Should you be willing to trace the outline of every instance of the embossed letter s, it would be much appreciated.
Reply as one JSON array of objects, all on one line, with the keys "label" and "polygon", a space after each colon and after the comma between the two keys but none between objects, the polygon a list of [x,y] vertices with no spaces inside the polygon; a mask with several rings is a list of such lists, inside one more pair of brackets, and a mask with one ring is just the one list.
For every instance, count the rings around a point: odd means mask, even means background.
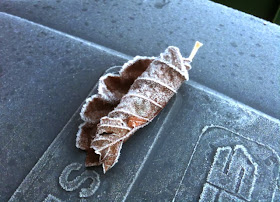
[{"label": "embossed letter s", "polygon": [[59,183],[61,187],[67,191],[73,191],[77,189],[88,179],[92,179],[92,183],[91,183],[89,188],[82,188],[80,192],[79,193],[79,197],[89,197],[93,195],[96,191],[98,188],[100,184],[99,174],[92,170],[88,170],[84,171],[81,175],[76,177],[74,180],[70,181],[68,181],[68,178],[71,172],[75,170],[80,170],[82,166],[82,164],[78,163],[73,163],[67,166],[66,166],[61,175],[59,178]]}]

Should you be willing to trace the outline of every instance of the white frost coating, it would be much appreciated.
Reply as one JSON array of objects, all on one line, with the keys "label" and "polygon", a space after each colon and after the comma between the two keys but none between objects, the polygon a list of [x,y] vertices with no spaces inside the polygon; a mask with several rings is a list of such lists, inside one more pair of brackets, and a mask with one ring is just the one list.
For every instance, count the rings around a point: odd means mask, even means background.
[{"label": "white frost coating", "polygon": [[113,117],[105,116],[101,118],[100,121],[100,125],[103,125],[109,123],[107,122],[112,122],[117,124],[121,124],[117,126],[126,126],[126,123],[122,120],[124,119],[118,118]]},{"label": "white frost coating", "polygon": [[[251,197],[257,177],[258,173],[258,165],[254,161],[250,154],[248,153],[246,148],[242,145],[236,145],[234,148],[232,154],[232,148],[228,146],[224,147],[219,147],[217,150],[206,181],[212,184],[223,189],[228,192],[234,194],[236,189],[238,189],[236,193],[237,195],[250,201]],[[229,184],[223,185],[219,180],[220,178],[227,179]],[[236,176],[240,174],[240,169],[244,169],[244,173],[240,179]],[[229,165],[228,170],[225,171],[225,167],[229,161]],[[240,184],[236,188],[238,180],[240,180]]]},{"label": "white frost coating", "polygon": [[[108,156],[113,157],[114,157],[114,155],[110,155],[111,148],[109,147],[107,147],[105,148],[100,150],[94,149],[96,154],[100,155],[99,156],[99,160],[100,162]],[[119,142],[117,143],[118,145],[117,155],[115,157],[116,161],[115,159],[114,162],[110,167],[113,167],[118,161],[120,155],[120,151],[122,148],[123,142]],[[108,149],[108,151],[106,152],[104,157],[102,159],[102,155],[100,151],[104,150],[104,149]],[[104,174],[106,173],[106,167],[104,166],[107,166],[103,163],[102,162],[102,166]],[[111,140],[107,139],[105,140],[109,141]],[[115,142],[114,145],[116,144]],[[100,137],[99,135],[98,137]],[[94,148],[93,146],[92,148]]]},{"label": "white frost coating", "polygon": [[[122,148],[123,144],[122,142],[119,147],[118,152],[116,157],[116,161],[114,161],[114,162],[111,167],[112,167],[117,163],[120,156],[120,153],[122,152],[120,152]],[[104,164],[102,164],[103,171],[104,175],[106,172]],[[108,151],[107,153],[109,153]]]},{"label": "white frost coating", "polygon": [[[117,109],[112,112],[116,113],[114,112],[119,112],[123,113],[136,117],[144,120],[149,121],[149,119],[143,117],[136,114],[130,112],[126,110]],[[109,115],[111,113],[110,111]]]},{"label": "white frost coating", "polygon": [[210,125],[208,125],[204,126],[201,132],[201,134],[203,134],[210,128],[214,127],[214,125],[212,124]]},{"label": "white frost coating", "polygon": [[83,150],[86,150],[88,148],[82,147],[81,146],[79,143],[81,139],[82,127],[87,123],[82,123],[84,124],[80,124],[79,129],[76,136],[76,147]]},{"label": "white frost coating", "polygon": [[130,132],[131,128],[123,126],[120,126],[108,124],[100,124],[99,127],[104,127],[102,126],[107,127],[118,128],[128,130],[129,130]]},{"label": "white frost coating", "polygon": [[98,93],[102,96],[101,97],[110,102],[113,102],[118,101],[115,97],[113,93],[110,91],[109,90],[106,85],[104,81],[104,80],[110,76],[113,77],[119,77],[119,75],[117,74],[109,73],[103,76],[99,79],[98,89]]},{"label": "white frost coating", "polygon": [[[237,153],[239,149],[246,157],[246,160],[249,160],[253,167],[254,167],[252,185],[250,188],[248,195],[248,198],[245,199],[251,200],[252,193],[255,187],[254,186],[256,182],[258,174],[258,164],[256,163],[255,162],[252,157],[248,152],[246,148],[242,145],[236,145],[234,148],[234,153]],[[242,180],[240,186],[241,187],[246,186],[246,184],[244,184],[244,180]],[[230,168],[232,165],[233,161],[230,162]],[[246,181],[245,183],[247,183]]]},{"label": "white frost coating", "polygon": [[[97,139],[98,137],[98,141],[99,140],[109,141],[108,138],[102,135],[97,134],[96,137]],[[110,135],[111,135],[111,134],[110,133]]]},{"label": "white frost coating", "polygon": [[135,94],[146,97],[164,107],[169,100],[174,94],[175,93],[171,90],[162,85],[157,82],[153,82],[155,81],[137,79],[132,86],[128,94]]},{"label": "white frost coating", "polygon": [[85,103],[82,108],[80,114],[81,117],[83,121],[93,123],[92,120],[85,116],[85,112],[88,106],[93,100],[95,98],[99,97],[99,96],[105,100],[111,103],[118,101],[118,100],[115,96],[107,87],[104,81],[104,80],[110,76],[113,77],[119,77],[121,73],[122,72],[128,67],[140,60],[144,60],[148,59],[152,60],[156,58],[154,57],[137,56],[130,60],[124,64],[119,72],[119,74],[109,73],[105,74],[104,76],[100,77],[98,84],[98,94],[93,95],[86,99]]},{"label": "white frost coating", "polygon": [[[220,162],[224,164],[222,170],[224,170],[227,162],[228,162],[230,155],[232,151],[232,148],[229,146],[225,146],[227,147],[218,147],[215,154],[214,159],[210,168],[209,175],[208,173],[207,180],[208,182],[212,180],[209,179],[211,178],[210,174],[214,172],[215,167],[212,165],[215,165],[217,161],[218,162],[222,161],[224,162]],[[225,158],[221,159],[219,159],[219,155],[222,153],[226,153],[226,154]]]},{"label": "white frost coating", "polygon": [[234,152],[237,152],[237,150],[241,150],[246,157],[254,167],[255,169],[255,174],[258,175],[258,164],[256,163],[255,162],[252,157],[248,152],[246,148],[242,145],[236,145],[234,148]]},{"label": "white frost coating", "polygon": [[85,103],[82,107],[80,114],[81,119],[86,122],[91,122],[92,124],[92,120],[85,116],[85,112],[89,104],[93,99],[98,97],[98,94],[95,94],[86,99]]},{"label": "white frost coating", "polygon": [[177,91],[171,87],[166,84],[165,84],[162,82],[156,79],[147,77],[140,77],[136,79],[139,80],[145,80],[152,81],[161,85],[167,88],[175,93],[177,93]]},{"label": "white frost coating", "polygon": [[[185,61],[181,54],[176,54],[177,59],[171,58],[169,54],[169,50],[172,49],[177,51],[174,52],[178,53],[180,52],[179,48],[173,46],[169,46],[165,51],[165,52],[160,54],[160,58],[162,59],[157,59],[157,60],[166,64],[172,68],[173,68],[185,77],[186,80],[190,79],[189,78],[188,71],[186,67],[184,65],[187,65],[191,70],[190,62],[189,62],[186,64],[185,64],[186,60]],[[176,67],[172,62],[178,63],[180,64],[180,68]]]},{"label": "white frost coating", "polygon": [[218,190],[216,187],[209,185],[211,184],[205,183],[203,187],[203,189],[201,193],[199,198],[199,202],[204,202],[215,201],[216,196],[219,192],[219,188]]},{"label": "white frost coating", "polygon": [[154,60],[156,57],[151,56],[153,57],[139,56],[135,56],[135,57],[124,64],[119,72],[121,75],[123,71],[128,67],[140,60]]},{"label": "white frost coating", "polygon": [[[127,139],[140,128],[141,128],[148,124],[163,108],[185,80],[188,80],[188,69],[189,65],[184,60],[178,48],[170,46],[166,50],[164,54],[161,54],[161,58],[145,57],[137,56],[123,65],[121,70],[119,72],[120,76],[113,74],[106,75],[100,78],[98,91],[104,99],[110,102],[122,100],[108,115],[101,119],[100,123],[97,127],[97,136],[91,141],[91,146],[100,157],[103,155],[103,159],[102,163],[104,172],[111,168],[118,160],[119,155],[114,155],[115,152],[119,152],[121,148],[120,143]],[[138,64],[146,64],[151,62],[145,71],[135,79],[127,94],[124,95],[118,91],[112,93],[105,84],[104,80],[109,76],[116,77],[122,77],[122,74],[138,61],[142,62]],[[131,114],[136,115],[135,117],[140,117],[147,122],[144,122],[131,119],[129,115],[120,112],[128,112]],[[108,135],[104,135],[105,137],[100,138],[102,133],[111,133],[113,129],[117,133],[112,136]],[[130,126],[130,121],[132,121],[134,128]],[[120,118],[124,124],[119,124]],[[126,129],[124,130],[117,130],[112,128]],[[103,95],[107,95],[106,99]]]},{"label": "white frost coating", "polygon": [[88,179],[92,179],[92,183],[91,183],[89,188],[82,188],[79,194],[79,197],[89,197],[93,195],[99,187],[100,185],[100,181],[99,174],[97,173],[93,170],[85,170],[81,175],[76,177],[74,180],[70,181],[68,181],[68,178],[71,172],[75,170],[80,170],[82,166],[82,164],[78,163],[73,163],[69,165],[65,167],[65,168],[62,172],[59,178],[59,183],[62,188],[67,191],[73,191],[77,189]]},{"label": "white frost coating", "polygon": [[188,82],[188,86],[189,85],[196,89],[214,96],[216,98],[220,98],[222,103],[226,103],[235,106],[233,107],[232,108],[236,107],[237,108],[241,108],[245,113],[254,114],[257,118],[257,115],[261,116],[278,124],[280,124],[280,120],[275,118],[260,111],[245,104],[235,100],[234,99],[227,96],[208,87],[196,82],[192,80],[189,80]]},{"label": "white frost coating", "polygon": [[111,118],[107,116],[105,116],[101,118],[100,121],[100,122],[105,121],[111,120],[118,121],[123,123],[123,119],[119,118]]},{"label": "white frost coating", "polygon": [[183,60],[185,68],[186,66],[189,68],[186,68],[188,71],[192,69],[192,67],[190,63],[190,61],[188,61],[188,60],[184,58]]},{"label": "white frost coating", "polygon": [[171,67],[169,66],[165,63],[159,62],[156,60],[154,60],[151,67],[146,70],[140,77],[147,77],[159,80],[164,83],[168,85],[172,88],[176,90],[181,86],[182,80],[185,80],[185,77],[179,72],[175,70]]},{"label": "white frost coating", "polygon": [[[91,148],[95,149],[95,154],[107,156],[107,153],[110,152],[108,148],[115,146],[115,149],[120,149],[119,145],[122,140],[125,140],[140,128],[143,127],[149,123],[163,107],[174,94],[188,74],[184,67],[183,60],[179,52],[170,49],[167,52],[170,56],[173,63],[156,58],[147,69],[135,80],[127,94],[123,96],[120,103],[113,111],[108,114],[108,117],[115,118],[128,118],[120,114],[112,114],[117,110],[129,111],[131,113],[142,117],[143,115],[149,117],[144,117],[149,120],[142,125],[134,128],[131,131],[122,133],[114,137],[110,136],[99,138],[100,136],[95,137],[91,144]],[[114,155],[115,159],[108,164],[106,162],[106,158],[102,163],[104,171],[107,171],[111,167],[110,163],[116,163],[118,156]],[[114,123],[113,121],[112,124],[102,125],[102,122],[98,127],[106,126],[112,127]],[[126,66],[130,66],[133,62],[129,61],[121,71],[125,70]],[[135,61],[141,57],[137,57],[133,59]],[[171,88],[170,84],[174,84]]]},{"label": "white frost coating", "polygon": [[44,200],[43,202],[62,202],[62,200],[60,200],[60,199],[56,197],[51,194],[48,194],[48,195]]},{"label": "white frost coating", "polygon": [[161,108],[163,108],[163,106],[152,100],[144,96],[136,94],[129,93],[124,96],[122,97],[127,97],[131,96],[134,97],[138,97],[148,101]]},{"label": "white frost coating", "polygon": [[234,194],[230,194],[230,193],[225,191],[221,191],[219,197],[219,201],[224,201],[237,202],[241,202],[245,200],[242,200],[238,197],[233,195]]},{"label": "white frost coating", "polygon": [[[110,155],[109,154],[111,150],[111,149],[109,146],[107,149],[107,152],[106,152],[104,157],[102,159],[102,155],[99,156],[100,161],[101,161],[106,158],[108,157],[106,156],[112,156]],[[104,170],[103,169],[103,171],[104,171]]]},{"label": "white frost coating", "polygon": [[188,71],[184,71],[180,70],[174,65],[170,63],[167,63],[166,61],[158,59],[157,61],[156,59],[156,61],[166,64],[166,65],[182,75],[186,80],[190,80],[189,79]]},{"label": "white frost coating", "polygon": [[[158,140],[161,133],[162,135],[162,131],[164,127],[160,127],[159,131],[157,131],[157,133],[151,145],[142,162],[140,166],[135,175],[135,176],[130,184],[122,201],[123,202],[125,202],[134,185],[140,174],[142,170],[145,165],[147,160],[151,153],[151,152],[156,144],[156,143]],[[165,125],[170,119],[171,114],[172,110],[170,110],[167,115],[162,124],[162,126],[166,126]],[[150,123],[148,122],[143,126],[143,127]],[[149,121],[151,122],[153,119]]]},{"label": "white frost coating", "polygon": [[[130,135],[134,133],[139,129],[143,127],[144,127],[150,123],[153,119],[151,120],[148,122],[147,122],[144,124],[134,128],[124,136],[121,136],[123,137],[117,139],[111,143],[106,145],[106,146],[99,148],[92,146],[90,147],[95,150],[95,153],[101,155],[100,151],[101,151],[111,146],[112,146],[120,141],[122,141],[127,138],[131,136]],[[93,142],[95,141],[97,140],[93,140]],[[100,137],[99,135],[98,137]],[[107,138],[106,140],[108,140]]]},{"label": "white frost coating", "polygon": [[[184,66],[182,65],[183,63],[183,57],[179,54],[177,53],[181,53],[180,52],[179,48],[178,48],[174,46],[170,46],[164,51],[165,52],[160,54],[160,58],[162,59],[168,63],[171,63],[169,64],[173,65],[173,63],[177,63],[177,64],[179,63],[180,65],[179,69],[182,70],[184,70]],[[173,55],[174,53],[175,55]],[[175,58],[173,57],[175,56]],[[173,51],[170,51],[171,50]]]}]

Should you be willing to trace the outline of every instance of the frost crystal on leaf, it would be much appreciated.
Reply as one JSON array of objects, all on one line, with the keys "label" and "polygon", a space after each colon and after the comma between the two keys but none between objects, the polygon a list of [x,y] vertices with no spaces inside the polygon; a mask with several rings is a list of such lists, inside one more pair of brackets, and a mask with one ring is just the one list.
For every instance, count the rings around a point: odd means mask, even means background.
[{"label": "frost crystal on leaf", "polygon": [[94,95],[87,99],[81,111],[81,117],[85,122],[79,128],[76,141],[76,147],[87,151],[86,166],[93,166],[102,165],[104,173],[116,164],[118,161],[123,143],[127,140],[139,129],[143,127],[153,120],[158,113],[162,110],[170,99],[177,91],[183,82],[189,78],[188,71],[191,68],[189,59],[183,58],[178,47],[169,46],[159,57],[145,57],[137,56],[123,65],[118,75],[111,73],[101,77],[99,81],[98,94]]}]

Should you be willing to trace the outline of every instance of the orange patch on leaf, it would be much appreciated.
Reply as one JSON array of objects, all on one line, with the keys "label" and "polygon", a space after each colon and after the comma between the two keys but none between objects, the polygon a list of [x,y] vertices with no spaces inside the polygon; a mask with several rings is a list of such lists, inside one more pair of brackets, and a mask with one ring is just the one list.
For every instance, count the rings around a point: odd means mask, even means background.
[{"label": "orange patch on leaf", "polygon": [[142,125],[147,122],[146,121],[146,120],[133,116],[131,116],[130,118],[129,116],[128,122],[128,126],[132,128],[134,128],[138,126]]}]

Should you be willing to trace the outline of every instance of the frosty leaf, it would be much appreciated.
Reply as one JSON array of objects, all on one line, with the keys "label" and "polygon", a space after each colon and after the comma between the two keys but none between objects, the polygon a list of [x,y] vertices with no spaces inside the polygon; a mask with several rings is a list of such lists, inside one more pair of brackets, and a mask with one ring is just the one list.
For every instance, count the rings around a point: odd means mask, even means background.
[{"label": "frosty leaf", "polygon": [[[76,147],[87,151],[86,162],[86,167],[92,166],[96,166],[102,164],[100,161],[100,155],[96,154],[93,149],[90,149],[90,144],[92,140],[96,136],[97,125],[102,117],[105,116],[116,107],[120,100],[123,95],[125,95],[136,78],[143,73],[154,58],[142,57],[138,56],[124,64],[120,72],[120,75],[114,74],[107,74],[100,78],[99,83],[98,89],[98,93],[88,98],[87,99],[80,113],[81,117],[85,122],[79,126],[79,130],[77,134],[76,143]],[[102,132],[106,119],[103,118],[103,126],[99,128],[99,132],[103,133]],[[106,152],[105,150],[101,152]],[[112,127],[112,131],[114,131]]]},{"label": "frosty leaf", "polygon": [[83,107],[80,114],[82,119],[87,122],[91,122],[94,123],[98,122],[101,117],[105,116],[116,107],[122,97],[126,94],[136,78],[140,76],[147,68],[154,58],[143,57],[137,56],[132,60],[124,64],[120,72],[120,75],[110,73],[103,76],[99,79],[98,89],[98,93],[86,99],[86,102]]},{"label": "frosty leaf", "polygon": [[103,168],[103,172],[105,173],[118,162],[118,159],[120,155],[120,151],[122,147],[123,143],[124,142],[120,142],[115,144],[114,145],[114,146],[109,147],[107,153],[105,154],[107,154],[105,158],[101,160]]},{"label": "frosty leaf", "polygon": [[164,107],[180,86],[185,79],[188,78],[187,73],[188,74],[187,70],[184,70],[185,66],[181,55],[178,48],[173,47],[169,47],[160,57],[155,59],[143,73],[137,77],[126,94],[122,96],[120,102],[107,116],[103,117],[97,127],[96,137],[91,141],[91,148],[95,150],[95,153],[100,155],[100,162],[101,160],[105,172],[113,166],[118,161],[121,145],[140,128],[149,123]]},{"label": "frosty leaf", "polygon": [[81,126],[77,140],[77,147],[88,150],[86,162],[86,166],[93,166],[102,164],[104,173],[117,163],[123,143],[131,137],[137,130],[151,122],[155,117],[165,106],[170,99],[177,91],[183,82],[189,78],[188,71],[191,68],[190,63],[199,47],[196,45],[191,55],[188,59],[182,57],[181,53],[177,47],[170,46],[157,58],[150,58],[138,56],[124,64],[119,75],[113,74],[108,74],[100,78],[99,83],[98,94],[91,97],[84,106],[80,116],[88,123]]},{"label": "frosty leaf", "polygon": [[100,119],[101,118],[106,115],[111,111],[112,111],[117,104],[112,103],[109,101],[105,99],[99,94],[87,98],[86,103],[83,107],[80,114],[82,119],[87,122],[96,123],[98,123]]},{"label": "frosty leaf", "polygon": [[131,116],[128,120],[128,126],[132,128],[134,128],[144,124],[148,121],[145,119],[133,116]]},{"label": "frosty leaf", "polygon": [[97,166],[101,165],[102,163],[101,164],[99,157],[100,159],[100,155],[96,154],[94,150],[92,149],[88,149],[87,152],[85,164],[86,167]]},{"label": "frosty leaf", "polygon": [[79,126],[79,130],[76,137],[76,147],[81,149],[84,150],[88,150],[90,147],[91,140],[95,137],[96,132],[97,128],[97,124],[95,122],[95,124],[87,122],[85,122]]}]

